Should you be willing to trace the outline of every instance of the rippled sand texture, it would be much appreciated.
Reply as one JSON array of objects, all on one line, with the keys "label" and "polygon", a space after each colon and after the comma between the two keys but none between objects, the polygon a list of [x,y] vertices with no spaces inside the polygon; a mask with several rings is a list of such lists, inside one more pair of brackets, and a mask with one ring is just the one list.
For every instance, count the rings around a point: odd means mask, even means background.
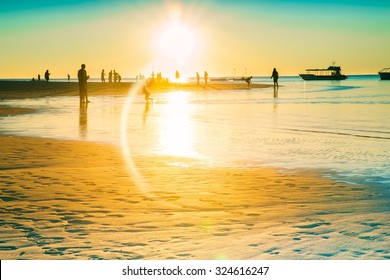
[{"label": "rippled sand texture", "polygon": [[119,148],[110,145],[0,136],[0,196],[1,202],[0,259],[389,259],[390,229],[390,213],[384,211],[386,200],[378,193],[363,186],[342,184],[329,181],[309,172],[297,173],[286,173],[267,168],[251,167],[236,167],[232,168],[211,166],[201,161],[171,157],[138,157],[134,159],[138,169],[148,185],[148,191],[139,189],[125,167]]}]

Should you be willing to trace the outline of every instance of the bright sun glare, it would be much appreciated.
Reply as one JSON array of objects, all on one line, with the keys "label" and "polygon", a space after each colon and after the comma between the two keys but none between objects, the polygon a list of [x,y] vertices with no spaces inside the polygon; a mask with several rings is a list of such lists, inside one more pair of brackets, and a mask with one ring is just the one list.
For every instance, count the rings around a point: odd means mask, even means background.
[{"label": "bright sun glare", "polygon": [[191,32],[189,28],[182,24],[178,21],[174,21],[169,25],[161,31],[158,42],[160,51],[164,54],[167,58],[176,60],[176,62],[180,63],[184,63],[189,56],[193,53],[195,45],[195,37],[193,32]]},{"label": "bright sun glare", "polygon": [[166,115],[161,124],[161,134],[160,143],[163,153],[171,155],[196,157],[199,155],[193,150],[194,134],[194,129],[190,117],[190,107],[188,103],[189,94],[186,92],[178,91],[170,94],[168,97],[168,102],[164,111]]}]

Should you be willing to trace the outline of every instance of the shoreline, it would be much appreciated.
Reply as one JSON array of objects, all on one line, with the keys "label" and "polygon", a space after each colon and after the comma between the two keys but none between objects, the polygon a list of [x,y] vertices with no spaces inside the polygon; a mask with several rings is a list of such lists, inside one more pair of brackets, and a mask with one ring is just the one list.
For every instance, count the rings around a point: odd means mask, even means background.
[{"label": "shoreline", "polygon": [[[43,81],[0,81],[0,100],[31,98],[38,98],[56,95],[57,96],[75,96],[79,95],[78,82],[51,82],[47,83]],[[189,91],[226,90],[245,90],[274,87],[270,84],[250,84],[249,88],[245,82],[211,82],[206,85],[202,84],[198,85],[192,81],[187,83],[171,83],[151,84],[146,87],[153,93],[160,93],[170,91]],[[88,82],[88,95],[91,96],[121,94],[127,94],[131,88],[138,84],[134,82],[100,83],[102,82]]]}]

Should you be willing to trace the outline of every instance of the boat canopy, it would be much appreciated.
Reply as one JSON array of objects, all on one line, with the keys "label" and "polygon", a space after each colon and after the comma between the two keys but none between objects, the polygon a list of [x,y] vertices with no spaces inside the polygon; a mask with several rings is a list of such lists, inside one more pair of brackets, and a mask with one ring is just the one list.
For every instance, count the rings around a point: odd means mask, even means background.
[{"label": "boat canopy", "polygon": [[341,71],[341,70],[340,66],[329,66],[326,70],[325,68],[319,69],[306,69],[306,71]]}]

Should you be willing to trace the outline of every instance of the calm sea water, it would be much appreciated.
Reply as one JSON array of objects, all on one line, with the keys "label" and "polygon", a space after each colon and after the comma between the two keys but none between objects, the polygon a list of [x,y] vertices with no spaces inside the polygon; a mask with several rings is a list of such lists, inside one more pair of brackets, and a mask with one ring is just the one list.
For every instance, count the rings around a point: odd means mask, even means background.
[{"label": "calm sea water", "polygon": [[[32,107],[38,109],[38,113],[0,118],[0,133],[6,134],[111,143],[119,146],[124,138],[132,154],[141,155],[163,154],[198,158],[207,164],[226,166],[270,166],[286,169],[316,169],[332,179],[377,187],[390,194],[390,81],[380,81],[378,75],[366,76],[351,76],[346,81],[314,81],[306,82],[297,77],[280,77],[280,89],[276,93],[272,88],[231,91],[183,92],[177,91],[164,94],[152,94],[154,100],[146,106],[142,96],[136,95],[133,99],[123,96],[104,96],[92,97],[88,108],[79,108],[78,97],[51,97],[36,99],[2,101],[4,105]],[[270,77],[255,77],[252,82],[271,83]],[[123,110],[128,110],[123,118]]]}]

